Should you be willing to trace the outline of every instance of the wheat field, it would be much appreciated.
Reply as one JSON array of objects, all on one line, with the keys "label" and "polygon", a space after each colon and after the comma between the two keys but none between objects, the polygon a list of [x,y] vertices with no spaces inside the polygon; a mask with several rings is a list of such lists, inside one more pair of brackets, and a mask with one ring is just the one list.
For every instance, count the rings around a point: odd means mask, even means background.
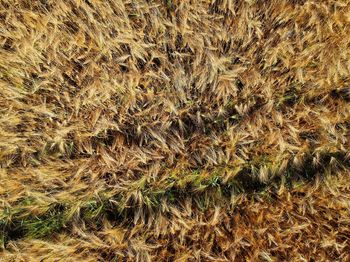
[{"label": "wheat field", "polygon": [[350,261],[350,1],[343,0],[91,0],[0,0],[0,261],[282,261]]}]

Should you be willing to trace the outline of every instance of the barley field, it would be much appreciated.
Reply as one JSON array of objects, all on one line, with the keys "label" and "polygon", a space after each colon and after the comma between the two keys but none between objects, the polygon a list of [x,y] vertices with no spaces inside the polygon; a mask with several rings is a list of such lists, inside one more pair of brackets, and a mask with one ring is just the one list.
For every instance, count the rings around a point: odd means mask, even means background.
[{"label": "barley field", "polygon": [[0,262],[71,261],[304,261],[350,261],[350,2],[346,0],[64,0],[0,0]]}]

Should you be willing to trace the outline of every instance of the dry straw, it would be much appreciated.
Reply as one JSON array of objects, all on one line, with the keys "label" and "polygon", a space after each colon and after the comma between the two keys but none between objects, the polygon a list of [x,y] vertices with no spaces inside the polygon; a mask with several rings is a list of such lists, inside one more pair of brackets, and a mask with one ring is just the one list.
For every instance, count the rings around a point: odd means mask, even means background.
[{"label": "dry straw", "polygon": [[277,1],[243,0],[182,1],[70,0],[64,1],[0,0],[0,239],[5,261],[114,261],[124,258],[131,261],[240,261],[244,259],[274,261],[349,260],[349,189],[350,65],[350,4],[345,0],[306,1],[288,0]]}]

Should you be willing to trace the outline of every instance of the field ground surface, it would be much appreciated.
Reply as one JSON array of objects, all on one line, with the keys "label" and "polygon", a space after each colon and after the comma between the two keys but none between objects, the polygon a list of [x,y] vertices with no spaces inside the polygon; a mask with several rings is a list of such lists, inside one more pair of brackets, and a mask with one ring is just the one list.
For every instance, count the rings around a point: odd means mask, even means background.
[{"label": "field ground surface", "polygon": [[289,261],[350,261],[350,3],[345,0],[206,0],[192,1],[168,0],[164,1],[128,0],[0,0],[0,261]]}]

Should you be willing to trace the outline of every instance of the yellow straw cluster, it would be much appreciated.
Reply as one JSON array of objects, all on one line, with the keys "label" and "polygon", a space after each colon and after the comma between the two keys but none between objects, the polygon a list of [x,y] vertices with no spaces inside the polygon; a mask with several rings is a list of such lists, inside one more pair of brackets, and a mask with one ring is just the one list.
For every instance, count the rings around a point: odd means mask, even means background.
[{"label": "yellow straw cluster", "polygon": [[134,0],[36,0],[0,0],[0,261],[308,261],[350,261],[350,189],[349,185],[350,105],[350,5],[347,0],[198,0]]}]

